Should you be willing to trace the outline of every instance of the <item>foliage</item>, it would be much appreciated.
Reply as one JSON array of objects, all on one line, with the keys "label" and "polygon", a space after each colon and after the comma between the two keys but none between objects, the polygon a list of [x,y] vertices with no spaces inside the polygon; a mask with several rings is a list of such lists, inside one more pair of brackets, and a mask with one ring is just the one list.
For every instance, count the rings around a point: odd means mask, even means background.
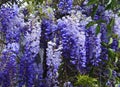
[{"label": "foliage", "polygon": [[84,87],[98,87],[97,83],[97,79],[95,78],[90,77],[87,75],[78,75],[77,78],[77,82],[74,84],[76,85]]}]

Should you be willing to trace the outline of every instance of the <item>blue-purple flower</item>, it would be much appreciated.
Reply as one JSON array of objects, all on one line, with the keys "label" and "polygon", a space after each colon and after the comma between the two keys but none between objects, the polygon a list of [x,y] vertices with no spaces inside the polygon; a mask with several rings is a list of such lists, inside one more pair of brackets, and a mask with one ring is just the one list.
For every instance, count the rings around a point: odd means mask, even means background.
[{"label": "blue-purple flower", "polygon": [[56,49],[53,48],[57,45],[53,42],[51,41],[49,42],[48,43],[47,54],[47,58],[46,62],[48,71],[47,72],[47,79],[46,77],[47,81],[46,79],[48,87],[54,86],[53,87],[59,86],[58,78],[59,74],[58,72],[59,66],[60,66],[62,61],[61,58],[61,54],[62,46],[61,45]]}]

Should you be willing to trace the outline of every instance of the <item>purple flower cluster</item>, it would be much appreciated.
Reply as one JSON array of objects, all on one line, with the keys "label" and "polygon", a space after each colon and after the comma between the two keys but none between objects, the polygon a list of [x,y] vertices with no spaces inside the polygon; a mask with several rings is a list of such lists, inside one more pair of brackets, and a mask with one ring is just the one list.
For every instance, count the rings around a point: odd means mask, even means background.
[{"label": "purple flower cluster", "polygon": [[72,9],[73,3],[74,0],[59,0],[59,2],[58,6],[59,10],[63,13],[67,13],[68,12]]},{"label": "purple flower cluster", "polygon": [[46,80],[47,78],[47,83],[48,87],[58,87],[59,84],[58,79],[58,75],[59,75],[58,71],[60,64],[61,66],[61,60],[62,62],[61,57],[61,53],[62,47],[60,44],[59,46],[56,50],[55,48],[56,44],[55,43],[50,41],[49,43],[48,41],[47,55],[47,63],[46,63],[48,67],[47,66],[48,70],[47,72],[47,76]]},{"label": "purple flower cluster", "polygon": [[71,63],[76,64],[77,64],[79,68],[79,66],[84,67],[86,66],[86,54],[85,39],[86,41],[85,37],[86,39],[85,34],[85,29],[81,27],[79,21],[79,16],[82,14],[74,15],[73,13],[73,15],[65,17],[61,18],[63,19],[58,19],[58,27],[61,32],[62,41],[63,49],[63,57],[66,58],[71,58],[70,61],[71,59]]},{"label": "purple flower cluster", "polygon": [[89,28],[91,29],[87,29],[86,32],[86,42],[87,54],[88,62],[89,60],[92,64],[93,65],[99,65],[97,64],[101,61],[100,57],[101,51],[101,34],[99,33],[96,37],[96,25],[92,27]]},{"label": "purple flower cluster", "polygon": [[[35,78],[42,72],[38,72],[37,69],[39,68],[35,63],[35,58],[39,51],[40,46],[40,41],[41,31],[40,22],[37,21],[37,17],[30,17],[34,19],[32,19],[25,23],[23,19],[23,16],[19,14],[19,10],[14,4],[13,8],[7,7],[2,7],[0,10],[0,18],[1,16],[0,25],[0,31],[4,34],[5,40],[5,46],[2,52],[2,54],[0,58],[1,60],[0,64],[1,68],[0,71],[1,75],[0,77],[1,79],[0,84],[4,87],[14,86],[19,84],[20,87],[24,85],[28,86],[29,87],[33,87],[31,86],[35,85],[35,81],[39,79],[40,78]],[[17,83],[18,82],[20,83]]]},{"label": "purple flower cluster", "polygon": [[6,42],[9,43],[15,42],[19,42],[19,41],[20,37],[19,39],[20,35],[23,25],[22,22],[23,24],[23,19],[21,19],[20,15],[17,14],[19,14],[18,11],[19,10],[16,6],[16,8],[4,7],[2,7],[2,9],[0,9],[0,15],[1,21],[0,19],[1,23],[0,30],[6,34],[5,39],[6,37]]},{"label": "purple flower cluster", "polygon": [[91,27],[88,29],[86,29],[86,25],[91,21],[93,20],[89,17],[87,17],[80,12],[71,11],[71,16],[67,16],[62,18],[63,19],[58,19],[58,30],[62,31],[61,32],[62,41],[63,49],[63,57],[66,58],[71,58],[70,60],[73,64],[77,64],[78,71],[79,69],[80,71],[82,67],[86,67],[86,64],[90,64],[89,63],[96,66],[101,61],[100,57],[101,51],[101,36],[100,32],[96,37],[96,26],[98,25],[95,25]]},{"label": "purple flower cluster", "polygon": [[19,85],[20,87],[24,85],[29,86],[27,87],[31,87],[35,85],[35,83],[34,83],[36,79],[39,79],[35,77],[38,75],[35,75],[40,73],[41,72],[37,72],[38,66],[36,66],[35,62],[35,58],[39,51],[40,46],[39,48],[40,40],[41,33],[40,22],[39,24],[36,20],[38,19],[32,19],[28,24],[29,28],[28,26],[28,31],[26,31],[24,38],[23,44],[24,48],[23,56],[22,56],[20,60],[20,64],[19,68],[20,66],[19,75],[20,73],[19,79],[21,80]]},{"label": "purple flower cluster", "polygon": [[115,17],[115,21],[114,32],[119,35],[120,38],[120,33],[119,28],[120,30],[120,24],[119,26],[120,22],[120,17],[116,15]]},{"label": "purple flower cluster", "polygon": [[[83,3],[83,7],[78,7],[73,8],[78,10],[72,10],[73,4],[73,0],[59,0],[58,7],[58,14],[60,10],[60,14],[56,19],[55,17],[57,13],[55,10],[48,6],[41,6],[43,14],[47,14],[41,19],[36,11],[32,14],[24,11],[29,11],[25,9],[22,14],[21,14],[17,5],[14,5],[10,7],[6,6],[1,6],[0,11],[0,31],[3,35],[4,41],[4,46],[1,53],[0,58],[0,86],[3,87],[24,87],[22,86],[29,87],[59,87],[62,82],[61,77],[59,80],[59,70],[63,69],[62,70],[64,75],[66,75],[65,78],[67,78],[67,74],[69,74],[68,70],[71,69],[70,76],[73,71],[75,74],[79,72],[82,74],[86,74],[88,72],[92,72],[92,69],[99,71],[98,67],[102,70],[101,66],[106,66],[107,62],[103,62],[109,59],[108,48],[110,47],[114,52],[118,51],[118,43],[117,39],[120,38],[120,27],[119,25],[120,21],[120,17],[114,13],[110,10],[105,11],[103,6],[99,5],[97,10],[93,18],[89,17],[89,16],[93,10],[93,5],[87,7],[88,0]],[[115,21],[112,31],[114,34],[118,35],[118,38],[113,38],[111,34],[111,36],[108,35],[107,23],[108,24],[113,17]],[[65,82],[64,80],[62,86],[66,87],[68,86],[73,87],[72,82],[69,78]],[[101,46],[101,42],[108,44],[111,37],[113,39],[112,43],[107,47]],[[87,28],[86,26],[88,23],[93,21],[97,23]],[[117,78],[117,70],[112,70],[113,77]],[[96,36],[96,28],[99,24],[100,28],[99,32]],[[98,23],[99,19],[105,20],[106,23]],[[65,68],[61,64],[66,65]],[[110,82],[108,79],[108,85]],[[113,60],[111,59],[110,63]],[[45,86],[42,85],[45,83]],[[117,55],[119,54],[115,54],[115,56]],[[114,61],[118,61],[117,59]],[[72,68],[74,69],[72,72]]]},{"label": "purple flower cluster", "polygon": [[43,19],[42,22],[41,26],[42,30],[42,31],[41,39],[44,39],[46,41],[53,40],[55,31],[57,30],[57,26],[56,25],[53,21],[54,20],[47,19]]},{"label": "purple flower cluster", "polygon": [[16,80],[17,70],[16,71],[17,66],[17,61],[16,61],[18,56],[17,55],[19,52],[20,47],[19,43],[18,43],[20,39],[20,35],[22,27],[23,20],[20,17],[20,15],[18,15],[18,8],[13,8],[17,6],[13,5],[15,6],[12,8],[8,7],[2,7],[0,10],[0,19],[1,17],[0,23],[1,27],[0,25],[0,30],[3,34],[4,32],[5,42],[6,40],[5,44],[6,43],[2,52],[2,55],[0,57],[1,61],[0,64],[0,68],[1,66],[0,72],[2,76],[0,76],[1,80],[0,82],[2,85],[2,87],[5,87],[14,86],[16,83],[17,78]]}]

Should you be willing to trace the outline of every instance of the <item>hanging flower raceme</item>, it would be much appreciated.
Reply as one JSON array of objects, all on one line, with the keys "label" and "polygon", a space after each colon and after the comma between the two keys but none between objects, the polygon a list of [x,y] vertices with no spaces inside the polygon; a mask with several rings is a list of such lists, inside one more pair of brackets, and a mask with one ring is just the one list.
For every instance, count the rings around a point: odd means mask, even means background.
[{"label": "hanging flower raceme", "polygon": [[54,33],[54,29],[56,29],[56,26],[53,25],[55,25],[52,20],[47,19],[43,19],[42,22],[41,29],[42,27],[42,37],[41,38],[46,40],[44,41],[48,41],[53,39],[54,38],[53,31]]},{"label": "hanging flower raceme", "polygon": [[[91,27],[88,29],[86,29],[86,43],[87,47],[86,45],[87,51],[87,58],[90,58],[88,59],[89,63],[87,64],[91,64],[92,62],[92,65],[96,65],[94,66],[98,65],[98,64],[101,60],[100,58],[102,53],[102,58],[107,59],[107,52],[105,47],[101,46],[101,43],[102,41],[106,43],[108,42],[107,31],[107,25],[105,23],[101,23],[100,26],[100,32],[97,36],[96,34],[96,30],[97,32],[96,27],[98,25],[93,26],[95,27]],[[95,15],[94,13],[93,21],[99,21],[99,19],[101,19],[107,22],[108,24],[110,20],[109,14],[110,16],[111,14],[111,12],[105,12],[105,7],[101,5],[98,5],[97,9]],[[88,16],[94,11],[92,10],[94,7],[93,5],[87,6],[86,5],[88,2],[88,0],[84,0],[86,1],[84,2],[82,8],[81,6],[82,13],[86,14]],[[85,20],[87,20],[87,23],[84,23],[80,22],[85,26],[91,21],[93,20],[90,18],[89,18]],[[109,13],[106,15],[104,14]]]},{"label": "hanging flower raceme", "polygon": [[[96,33],[96,25],[92,26],[88,29],[86,29],[86,45],[87,57],[88,63],[89,63],[96,66],[96,64],[97,66],[100,61],[101,61],[100,57],[101,51],[101,34],[100,32],[97,36]],[[92,21],[91,18],[86,18],[86,24],[85,25],[91,21]]]},{"label": "hanging flower raceme", "polygon": [[91,17],[86,17],[86,15],[81,14],[78,12],[77,11],[76,16],[77,18],[81,16],[81,18],[79,22],[79,27],[84,30],[85,34],[85,47],[84,47],[86,51],[86,62],[87,64],[91,63],[93,65],[98,65],[98,61],[99,63],[101,61],[100,57],[101,51],[101,34],[100,32],[97,36],[96,33],[96,26],[98,25],[91,26],[88,30],[86,27],[87,24],[92,21]]},{"label": "hanging flower raceme", "polygon": [[[12,51],[14,50],[11,50],[7,48],[8,49],[4,49],[2,53],[2,56],[0,58],[1,59],[0,66],[1,67],[0,72],[2,76],[2,78],[0,75],[1,80],[0,83],[2,87],[5,87],[8,86],[6,87],[13,86],[17,83],[16,82],[17,78],[16,80],[17,69],[16,71],[17,65],[17,61],[16,63],[17,55]],[[11,44],[10,47],[13,47]],[[17,50],[19,50],[18,48]]]},{"label": "hanging flower raceme", "polygon": [[[120,28],[120,24],[119,26],[120,21],[120,17],[116,14],[114,14],[114,19],[115,17],[114,21],[115,19],[114,24],[113,29],[114,27],[113,31],[115,35],[116,34],[120,40],[120,30],[119,32]],[[114,37],[112,45],[112,49],[114,49],[114,51],[118,51],[119,47],[118,49],[119,46],[118,45],[119,42],[116,37],[115,39]]]},{"label": "hanging flower raceme", "polygon": [[54,37],[53,32],[55,31],[56,27],[53,20],[54,20],[54,12],[52,8],[50,7],[42,7],[43,11],[43,13],[44,13],[46,17],[44,17],[43,16],[41,25],[42,33],[41,37],[42,35],[41,39],[43,39],[40,41],[43,41],[42,43],[44,43],[44,41],[46,41],[52,40]]},{"label": "hanging flower raceme", "polygon": [[61,34],[63,49],[63,57],[66,58],[70,58],[70,62],[74,64],[77,64],[77,68],[80,69],[80,67],[86,67],[86,54],[85,39],[86,41],[85,37],[86,39],[85,35],[85,31],[84,28],[81,27],[79,21],[82,16],[81,15],[83,14],[79,13],[78,14],[74,15],[76,14],[72,14],[71,16],[63,17],[62,19],[58,19],[58,29],[60,30]]},{"label": "hanging flower raceme", "polygon": [[[89,28],[90,29],[86,29],[86,40],[87,56],[89,62],[87,63],[90,64],[92,63],[92,65],[96,65],[94,66],[98,65],[98,64],[101,60],[100,58],[102,53],[102,58],[107,59],[107,55],[106,48],[101,46],[101,43],[102,41],[106,43],[107,41],[108,43],[107,31],[106,26],[107,28],[106,24],[102,23],[100,25],[101,30],[100,28],[100,32],[97,36],[96,33],[96,27],[97,25],[94,26]],[[100,19],[104,18],[103,20],[107,21],[109,23],[110,18],[106,16],[108,16],[109,15],[105,15],[105,8],[103,6],[99,5],[98,6],[96,12],[96,13],[93,18],[96,22],[97,21]],[[84,0],[86,1],[82,4],[85,6],[81,7],[82,13],[86,14],[88,16],[90,15],[94,6],[93,5],[87,6],[86,5],[88,2],[88,0]],[[81,22],[82,25],[83,23],[85,27],[90,21],[92,21],[91,17],[90,19],[89,17],[87,20],[86,18],[86,23]],[[104,13],[101,13],[102,12]]]},{"label": "hanging flower raceme", "polygon": [[0,29],[1,31],[5,33],[3,34],[7,35],[5,36],[7,44],[8,43],[15,42],[19,42],[20,37],[19,39],[21,31],[24,25],[23,19],[22,19],[20,14],[19,13],[19,8],[15,5],[14,4],[13,8],[8,7],[4,7],[4,5],[0,10],[0,26],[1,24]]},{"label": "hanging flower raceme", "polygon": [[46,63],[48,67],[46,68],[48,69],[47,74],[47,79],[46,77],[47,81],[46,79],[48,87],[58,87],[59,86],[58,77],[59,76],[58,72],[59,66],[60,66],[62,61],[61,58],[61,53],[62,47],[60,44],[56,50],[55,46],[56,48],[56,44],[54,42],[50,41],[48,43],[47,53],[47,57],[46,61],[48,61]]},{"label": "hanging flower raceme", "polygon": [[21,15],[17,14],[19,13],[19,7],[18,9],[17,5],[13,5],[13,7],[5,7],[3,6],[0,10],[0,31],[4,34],[5,42],[6,43],[4,48],[2,52],[2,54],[0,58],[1,60],[0,65],[1,67],[0,72],[2,76],[3,74],[3,78],[1,78],[1,83],[2,85],[0,86],[5,87],[14,86],[16,84],[17,80],[16,73],[17,75],[17,62],[19,50],[20,47],[19,42],[20,38],[21,30],[23,27],[24,22],[22,18],[21,20]]},{"label": "hanging flower raceme", "polygon": [[[115,15],[111,10],[107,10],[103,12],[101,18],[107,22],[103,24],[101,24],[101,35],[102,33],[101,38],[102,42],[107,43],[109,43],[110,37],[111,37],[109,33],[111,32],[111,34],[116,32],[116,30],[115,29],[117,29],[116,26],[111,26],[111,28],[114,28],[114,29],[112,29],[110,32],[107,26],[108,25],[109,25],[111,21],[115,16]],[[108,51],[106,47],[102,46],[101,48],[102,48],[101,58],[103,58],[103,60],[108,60]],[[117,43],[116,39],[113,39],[113,42],[111,48],[115,50],[117,49]],[[115,18],[115,20],[116,20],[116,19]]]},{"label": "hanging flower raceme", "polygon": [[20,67],[19,74],[19,80],[20,78],[19,86],[21,86],[25,85],[29,87],[33,87],[31,86],[35,85],[34,81],[39,78],[36,78],[36,74],[38,73],[36,69],[39,67],[36,67],[35,60],[36,55],[38,54],[40,46],[39,48],[40,41],[41,31],[40,23],[37,21],[36,21],[37,19],[33,17],[35,19],[33,19],[28,22],[28,27],[29,25],[28,29],[25,34],[23,38],[25,38],[22,40],[24,40],[22,44],[24,48],[23,54],[20,60],[20,62],[19,69]]}]

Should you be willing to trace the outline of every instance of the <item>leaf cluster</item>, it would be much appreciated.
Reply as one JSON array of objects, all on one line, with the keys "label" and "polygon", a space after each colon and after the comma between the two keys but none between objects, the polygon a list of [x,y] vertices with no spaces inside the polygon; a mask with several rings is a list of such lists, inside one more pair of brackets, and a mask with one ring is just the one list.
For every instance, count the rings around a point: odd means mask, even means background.
[{"label": "leaf cluster", "polygon": [[87,75],[80,75],[80,73],[77,77],[77,82],[75,84],[76,86],[89,87],[98,87],[97,83],[97,79],[95,78],[90,77]]}]

